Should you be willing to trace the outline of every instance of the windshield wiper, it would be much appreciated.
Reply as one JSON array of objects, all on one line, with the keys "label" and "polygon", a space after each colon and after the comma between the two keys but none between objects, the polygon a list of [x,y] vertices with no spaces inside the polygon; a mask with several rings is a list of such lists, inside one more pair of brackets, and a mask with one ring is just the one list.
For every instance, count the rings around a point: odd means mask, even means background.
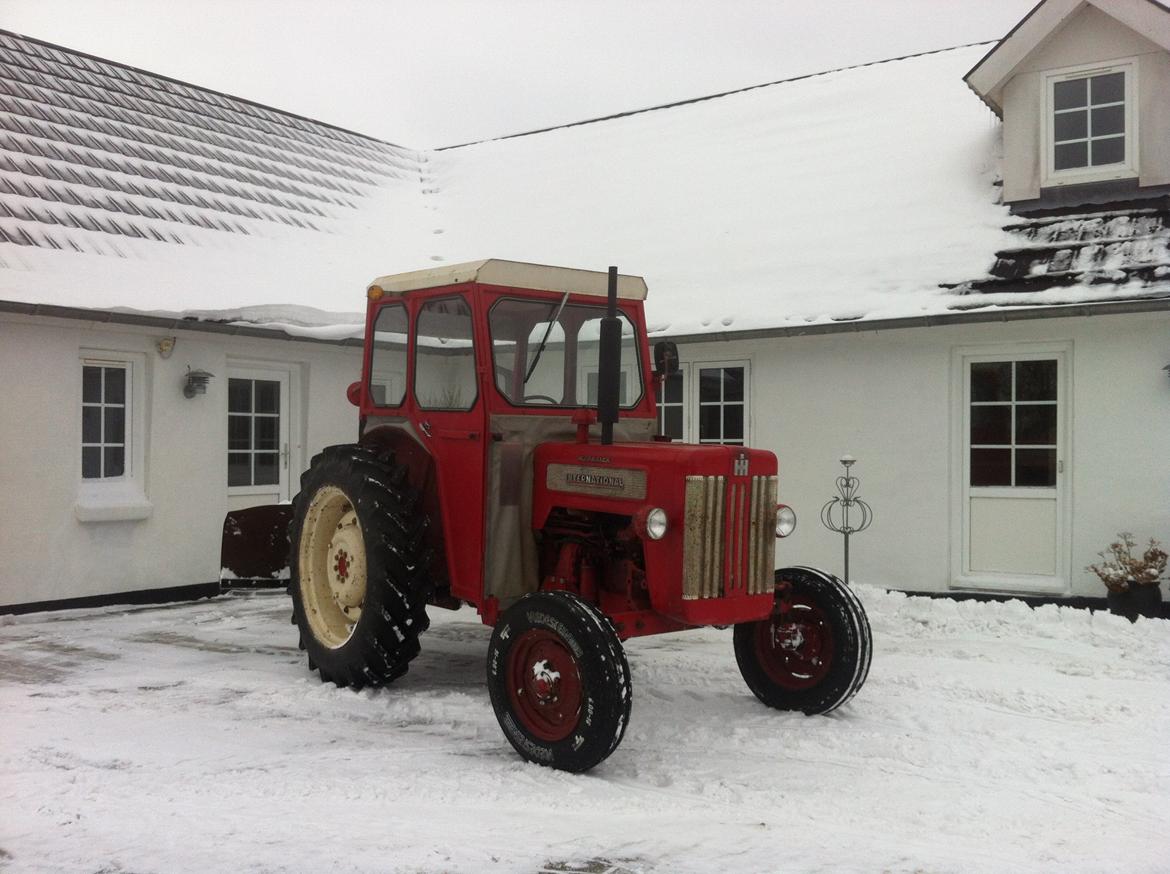
[{"label": "windshield wiper", "polygon": [[565,306],[570,293],[566,291],[550,320],[547,328],[524,378],[523,385],[526,385],[533,373],[544,350],[552,330]]}]

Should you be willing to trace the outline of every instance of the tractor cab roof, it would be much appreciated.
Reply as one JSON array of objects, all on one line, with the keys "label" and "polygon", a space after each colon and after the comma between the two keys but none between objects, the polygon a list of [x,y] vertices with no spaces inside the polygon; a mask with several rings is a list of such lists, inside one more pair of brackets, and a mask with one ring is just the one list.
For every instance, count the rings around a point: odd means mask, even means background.
[{"label": "tractor cab roof", "polygon": [[[604,272],[550,266],[495,259],[487,259],[380,277],[371,282],[370,288],[378,287],[386,294],[403,294],[414,291],[427,290],[471,282],[497,286],[607,297],[608,275]],[[617,293],[620,299],[644,300],[648,294],[644,278],[637,276],[619,275]]]}]

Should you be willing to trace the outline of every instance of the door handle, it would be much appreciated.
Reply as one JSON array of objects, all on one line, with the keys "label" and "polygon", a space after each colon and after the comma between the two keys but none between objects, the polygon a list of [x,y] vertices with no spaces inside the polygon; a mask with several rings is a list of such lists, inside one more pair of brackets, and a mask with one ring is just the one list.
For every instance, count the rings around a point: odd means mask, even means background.
[{"label": "door handle", "polygon": [[283,448],[281,452],[282,464],[283,468],[288,469],[289,451],[289,445],[286,441],[283,445]]},{"label": "door handle", "polygon": [[420,429],[426,437],[433,439],[436,437],[450,439],[477,440],[480,436],[479,432],[460,429],[434,428],[429,421],[420,421],[419,424]]}]

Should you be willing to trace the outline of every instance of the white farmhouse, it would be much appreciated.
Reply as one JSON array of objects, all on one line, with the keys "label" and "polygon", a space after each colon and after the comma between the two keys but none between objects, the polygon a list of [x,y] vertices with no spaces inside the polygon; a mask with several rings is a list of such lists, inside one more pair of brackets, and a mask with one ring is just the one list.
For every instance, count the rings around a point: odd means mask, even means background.
[{"label": "white farmhouse", "polygon": [[849,452],[876,520],[854,543],[854,579],[912,591],[1098,598],[1104,589],[1084,568],[1120,529],[1170,540],[1170,8],[1150,0],[1045,0],[1002,41],[830,72],[514,137],[426,152],[404,148],[13,34],[0,33],[0,557],[0,611],[215,590],[221,525],[227,509],[288,499],[314,451],[356,437],[356,415],[344,392],[359,373],[362,293],[373,276],[488,257],[640,273],[648,282],[652,333],[678,342],[684,367],[664,393],[661,427],[685,441],[747,443],[778,452],[782,495],[802,519],[777,561],[840,568],[841,541],[816,518]]}]

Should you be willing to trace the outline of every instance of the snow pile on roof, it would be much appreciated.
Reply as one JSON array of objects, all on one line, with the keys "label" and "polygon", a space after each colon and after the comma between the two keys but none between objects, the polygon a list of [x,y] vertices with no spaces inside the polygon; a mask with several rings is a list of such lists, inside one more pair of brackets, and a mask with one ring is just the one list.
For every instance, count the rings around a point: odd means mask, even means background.
[{"label": "snow pile on roof", "polygon": [[1028,292],[1028,299],[1041,303],[1074,299],[1089,301],[1115,299],[1122,295],[1137,296],[1170,292],[1170,209],[1163,207],[1131,207],[1124,210],[1028,219],[1007,228],[1016,239],[1014,248],[997,252],[990,278],[962,283],[955,290],[962,294],[978,293],[976,306],[1007,299],[1019,292]]},{"label": "snow pile on roof", "polygon": [[440,152],[436,159],[445,253],[453,261],[491,252],[492,256],[602,268],[611,263],[646,277],[650,290],[647,308],[652,329],[673,334],[780,326],[841,319],[911,316],[945,311],[955,298],[938,284],[986,276],[996,251],[1012,242],[1003,229],[1010,215],[997,201],[999,125],[992,113],[971,95],[961,77],[987,49],[975,46],[811,77],[661,110]]}]

